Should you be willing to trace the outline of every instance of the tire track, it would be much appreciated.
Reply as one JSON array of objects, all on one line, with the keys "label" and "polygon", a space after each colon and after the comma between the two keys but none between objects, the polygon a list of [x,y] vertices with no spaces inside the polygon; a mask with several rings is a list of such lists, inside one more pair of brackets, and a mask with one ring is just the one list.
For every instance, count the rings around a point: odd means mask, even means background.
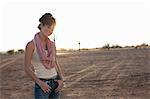
[{"label": "tire track", "polygon": [[[88,67],[79,71],[75,74],[70,75],[66,77],[65,78],[66,82],[65,80],[65,86],[68,87],[72,87],[70,86],[74,85],[81,80],[84,80],[82,79],[86,78],[95,73],[96,75],[100,70],[100,69],[97,68],[102,67],[101,69],[102,70],[106,68],[106,64],[102,63],[99,63],[91,66],[88,66]],[[109,61],[109,63],[114,63],[112,62],[118,61],[119,57],[114,60]],[[97,66],[100,65],[99,67]]]},{"label": "tire track", "polygon": [[[115,64],[111,67],[109,68],[107,72],[105,72],[102,76],[101,74],[100,80],[111,78],[113,77],[111,77],[114,71],[117,71],[119,66],[124,63],[124,61],[120,61],[120,62]],[[113,76],[114,76],[114,75],[113,74]]]},{"label": "tire track", "polygon": [[[118,67],[118,65],[114,65],[112,66],[112,64],[117,63],[119,62],[117,61],[121,62],[119,61],[120,59],[120,57],[117,57],[116,59],[106,62],[105,61],[105,65],[104,63],[101,69],[99,65],[96,71],[97,74],[96,75],[95,79],[97,80],[101,80],[103,77],[103,80],[106,76],[110,75],[110,73],[114,70],[109,69],[111,68],[114,69]],[[111,65],[112,67],[110,67]],[[120,63],[120,64],[121,64],[122,63]],[[97,77],[98,77],[98,78],[97,79]]]},{"label": "tire track", "polygon": [[[66,87],[70,87],[78,82],[82,79],[96,72],[94,71],[96,70],[91,70],[93,71],[87,71],[89,72],[85,74],[81,74],[77,79],[70,83],[66,84]],[[91,68],[94,69],[96,68]]]},{"label": "tire track", "polygon": [[131,60],[127,61],[127,59],[126,61],[127,57],[125,53],[121,53],[121,56],[119,60],[117,61],[119,62],[114,63],[114,65],[108,69],[108,70],[105,74],[100,77],[100,80],[105,80],[106,78],[106,80],[111,78],[116,79],[118,78],[119,75],[119,78],[121,74],[122,76],[122,71],[120,71],[120,68],[126,64],[126,63],[130,63],[133,61]]},{"label": "tire track", "polygon": [[63,79],[66,80],[73,77],[78,75],[91,69],[95,67],[95,65],[91,65],[93,66],[89,66],[86,68],[81,70],[74,74],[68,76]]},{"label": "tire track", "polygon": [[8,62],[1,65],[0,64],[0,69],[4,68],[4,67],[13,63],[18,59],[13,59]]},{"label": "tire track", "polygon": [[[6,67],[9,66],[11,65],[9,64],[12,64],[16,62],[17,60],[22,58],[22,55],[18,55],[20,56],[16,56],[13,58],[9,58],[2,61],[4,61],[6,62],[0,65],[0,70],[1,70]],[[15,59],[14,60],[14,58],[15,58]]]}]

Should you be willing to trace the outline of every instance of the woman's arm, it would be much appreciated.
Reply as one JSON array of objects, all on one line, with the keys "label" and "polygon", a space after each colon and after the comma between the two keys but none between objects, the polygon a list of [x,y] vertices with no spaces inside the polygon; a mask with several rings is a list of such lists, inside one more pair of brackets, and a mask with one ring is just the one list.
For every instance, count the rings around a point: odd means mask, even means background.
[{"label": "woman's arm", "polygon": [[31,63],[31,60],[34,49],[34,45],[32,40],[31,42],[30,42],[26,45],[25,54],[24,68],[26,73],[30,76],[28,77],[31,77],[33,81],[37,83],[42,89],[45,93],[49,93],[51,91],[51,87],[46,83],[40,80],[34,73],[34,69]]},{"label": "woman's arm", "polygon": [[31,60],[34,49],[33,42],[32,41],[30,42],[26,45],[25,54],[24,67],[24,69],[28,76],[31,77],[32,80],[38,84],[40,84],[40,80],[38,79],[34,73],[34,68],[31,63]]}]

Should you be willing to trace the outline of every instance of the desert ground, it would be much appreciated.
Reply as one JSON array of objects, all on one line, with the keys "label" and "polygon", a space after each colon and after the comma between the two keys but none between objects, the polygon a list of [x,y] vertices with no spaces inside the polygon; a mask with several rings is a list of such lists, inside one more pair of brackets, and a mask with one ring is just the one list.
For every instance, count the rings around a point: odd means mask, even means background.
[{"label": "desert ground", "polygon": [[[132,49],[100,50],[101,49],[94,50],[90,50],[84,51],[66,52],[66,54],[58,54],[58,61],[61,67],[64,74],[65,80],[64,79],[65,85],[63,88],[60,96],[64,99],[150,99],[150,49]],[[0,99],[34,99],[34,93],[33,89],[34,83],[26,74],[23,67],[24,59],[24,54],[20,54],[16,55],[1,55],[0,60]]]}]

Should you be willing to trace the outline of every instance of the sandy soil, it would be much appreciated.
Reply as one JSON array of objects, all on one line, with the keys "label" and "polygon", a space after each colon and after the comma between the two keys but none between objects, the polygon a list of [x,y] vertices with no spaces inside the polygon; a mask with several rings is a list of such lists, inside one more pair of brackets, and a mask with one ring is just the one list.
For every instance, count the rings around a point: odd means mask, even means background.
[{"label": "sandy soil", "polygon": [[[75,52],[71,52],[67,54],[58,55],[58,61],[61,66],[65,76],[65,82],[66,86],[63,88],[61,97],[65,99],[122,99],[150,99],[150,49],[125,49],[121,50],[107,50],[87,51]],[[0,65],[0,99],[31,99],[34,97],[33,92],[33,87],[34,83],[25,73],[23,69],[23,62],[24,56],[22,53],[21,55],[7,56],[1,56]]]}]

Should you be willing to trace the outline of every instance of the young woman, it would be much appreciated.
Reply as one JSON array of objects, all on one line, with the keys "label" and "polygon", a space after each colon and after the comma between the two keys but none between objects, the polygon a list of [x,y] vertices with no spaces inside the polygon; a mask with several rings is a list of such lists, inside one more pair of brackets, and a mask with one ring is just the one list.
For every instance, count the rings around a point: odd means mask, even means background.
[{"label": "young woman", "polygon": [[35,99],[58,99],[60,96],[60,92],[63,86],[63,76],[61,70],[61,69],[58,64],[56,58],[56,50],[55,43],[53,42],[48,38],[52,33],[56,24],[55,18],[49,13],[46,13],[39,19],[40,23],[38,27],[40,31],[39,32],[35,34],[34,39],[27,43],[25,51],[25,71],[32,79],[35,83],[34,89],[35,95]]}]

